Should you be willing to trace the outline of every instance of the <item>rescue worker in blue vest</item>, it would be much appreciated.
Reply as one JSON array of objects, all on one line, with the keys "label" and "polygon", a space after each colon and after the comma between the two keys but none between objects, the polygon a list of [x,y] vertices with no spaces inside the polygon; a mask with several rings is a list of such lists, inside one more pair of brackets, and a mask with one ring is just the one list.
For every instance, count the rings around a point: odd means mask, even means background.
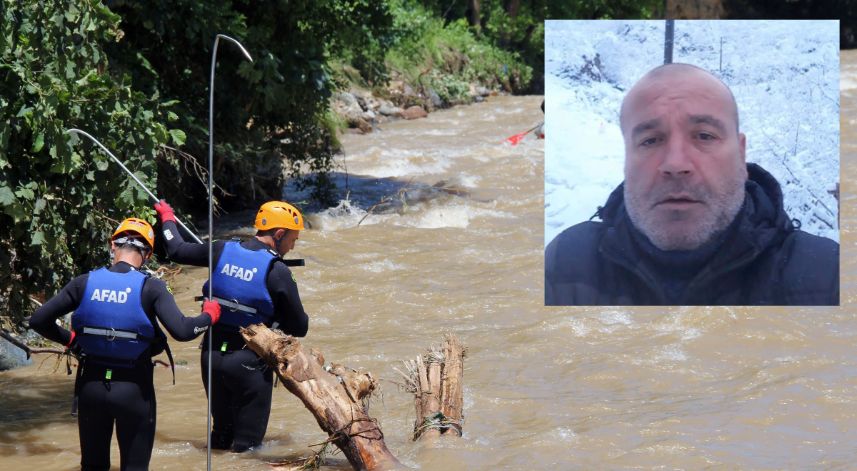
[{"label": "rescue worker in blue vest", "polygon": [[[189,319],[182,314],[164,282],[141,273],[139,269],[151,255],[154,247],[154,230],[145,220],[130,218],[121,222],[111,238],[112,266],[95,270],[77,277],[35,311],[30,321],[30,327],[46,338],[64,345],[78,353],[80,358],[75,388],[81,455],[81,469],[86,470],[108,470],[110,466],[110,445],[115,425],[120,454],[120,470],[147,470],[154,442],[156,418],[156,401],[153,383],[153,364],[151,357],[169,348],[165,336],[155,319],[157,318],[175,339],[181,341],[191,340],[218,322],[221,307],[215,302],[203,302],[203,314]],[[55,323],[58,318],[72,311],[72,330],[68,331]]]},{"label": "rescue worker in blue vest", "polygon": [[[308,317],[303,308],[294,277],[281,257],[291,250],[304,227],[303,215],[293,206],[283,201],[270,201],[261,206],[255,218],[256,236],[246,241],[215,241],[212,248],[213,270],[212,298],[221,304],[223,314],[220,323],[207,334],[212,336],[212,384],[207,384],[208,338],[203,339],[201,360],[203,382],[210,397],[213,421],[211,442],[213,448],[242,452],[260,446],[266,431],[272,401],[273,373],[245,343],[239,332],[240,327],[259,323],[278,328],[291,336],[304,337],[308,329]],[[176,262],[199,266],[208,266],[208,245],[184,241],[179,232],[172,208],[163,200],[154,206],[160,218],[169,258]],[[206,282],[202,292],[207,295],[208,287]]]}]

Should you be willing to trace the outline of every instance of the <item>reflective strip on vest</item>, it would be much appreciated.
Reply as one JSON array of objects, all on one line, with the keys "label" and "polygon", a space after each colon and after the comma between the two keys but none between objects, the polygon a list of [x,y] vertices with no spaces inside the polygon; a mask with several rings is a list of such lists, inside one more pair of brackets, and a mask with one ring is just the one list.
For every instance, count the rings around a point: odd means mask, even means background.
[{"label": "reflective strip on vest", "polygon": [[132,339],[136,340],[137,338],[144,339],[140,335],[134,332],[125,331],[121,330],[93,328],[89,327],[84,327],[82,331],[83,334],[93,335],[107,337],[108,342],[117,338]]},{"label": "reflective strip on vest", "polygon": [[220,298],[216,296],[213,296],[213,300],[224,306],[233,310],[241,311],[253,314],[257,313],[257,309],[250,306],[243,305],[234,301],[227,300]]},{"label": "reflective strip on vest", "polygon": [[[241,311],[253,314],[257,312],[256,308],[249,306],[243,305],[233,300],[227,300],[216,296],[212,296],[212,299],[222,306],[224,306],[234,311]],[[196,301],[202,301],[208,298],[202,296],[198,296],[193,299]]]}]

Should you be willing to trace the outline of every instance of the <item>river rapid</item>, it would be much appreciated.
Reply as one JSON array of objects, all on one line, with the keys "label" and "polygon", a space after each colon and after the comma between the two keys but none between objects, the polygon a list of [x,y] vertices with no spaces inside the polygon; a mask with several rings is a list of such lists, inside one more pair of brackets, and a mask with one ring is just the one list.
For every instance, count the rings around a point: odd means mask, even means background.
[{"label": "river rapid", "polygon": [[[855,85],[843,92],[842,308],[544,308],[543,303],[543,142],[529,137],[516,146],[502,144],[503,139],[539,123],[541,97],[491,97],[487,102],[433,113],[427,119],[387,123],[368,136],[345,135],[339,182],[348,174],[349,202],[309,216],[313,228],[302,233],[292,257],[306,258],[306,266],[293,268],[310,321],[310,332],[302,342],[323,352],[327,360],[366,369],[381,379],[382,392],[374,397],[369,413],[380,421],[388,447],[406,466],[428,470],[677,468],[750,469],[849,468],[857,459],[852,437],[857,436],[857,320],[852,312],[857,292],[857,265],[854,260],[857,195],[852,188],[857,150],[857,51],[844,51],[843,72]],[[5,469],[76,469],[79,457],[76,423],[68,414],[74,381],[49,361],[42,366],[35,365],[0,374],[0,461]],[[456,332],[467,348],[464,377],[465,411],[464,436],[431,446],[410,441],[414,418],[413,397],[398,389],[395,368],[441,341],[444,332]],[[158,424],[151,469],[205,470],[206,401],[200,378],[197,341],[171,344],[179,362],[175,387],[167,369],[157,370]],[[309,446],[327,438],[298,399],[281,386],[274,390],[274,404],[263,449],[244,455],[214,452],[213,469],[268,470],[271,462],[310,455]],[[192,299],[207,275],[205,268],[186,269],[172,284],[180,307],[189,314],[199,309]],[[414,189],[425,190],[438,183],[452,192],[427,191],[431,197],[410,199],[381,214],[365,214],[373,202]],[[335,454],[323,469],[351,469],[341,454]]]}]

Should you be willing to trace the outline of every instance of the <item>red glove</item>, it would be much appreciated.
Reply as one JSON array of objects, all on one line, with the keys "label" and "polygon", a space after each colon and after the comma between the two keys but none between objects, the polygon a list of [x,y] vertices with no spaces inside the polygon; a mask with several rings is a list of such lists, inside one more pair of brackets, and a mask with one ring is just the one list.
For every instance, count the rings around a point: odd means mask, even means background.
[{"label": "red glove", "polygon": [[212,301],[208,301],[208,300],[203,302],[202,312],[209,315],[211,319],[211,326],[215,325],[218,321],[221,313],[221,308],[218,302]]},{"label": "red glove", "polygon": [[75,331],[71,330],[70,333],[70,339],[67,345],[66,344],[66,348],[71,348],[72,344],[73,344],[75,339],[76,333]]},{"label": "red glove", "polygon": [[168,221],[172,221],[175,222],[176,220],[173,209],[171,207],[165,200],[161,200],[153,206],[158,214],[160,220],[162,224]]}]

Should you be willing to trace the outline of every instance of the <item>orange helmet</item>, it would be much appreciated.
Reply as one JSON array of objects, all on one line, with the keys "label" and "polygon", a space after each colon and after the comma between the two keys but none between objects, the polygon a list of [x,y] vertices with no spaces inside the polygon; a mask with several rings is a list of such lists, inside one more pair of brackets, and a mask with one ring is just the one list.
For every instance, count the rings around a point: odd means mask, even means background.
[{"label": "orange helmet", "polygon": [[256,216],[254,227],[259,230],[266,230],[276,228],[281,228],[295,230],[304,230],[304,224],[303,217],[297,208],[288,203],[281,201],[270,201],[263,204],[260,208]]},{"label": "orange helmet", "polygon": [[123,220],[114,232],[110,240],[115,240],[120,235],[127,232],[134,233],[144,238],[148,244],[150,249],[154,250],[154,232],[151,225],[144,220],[134,217]]}]

